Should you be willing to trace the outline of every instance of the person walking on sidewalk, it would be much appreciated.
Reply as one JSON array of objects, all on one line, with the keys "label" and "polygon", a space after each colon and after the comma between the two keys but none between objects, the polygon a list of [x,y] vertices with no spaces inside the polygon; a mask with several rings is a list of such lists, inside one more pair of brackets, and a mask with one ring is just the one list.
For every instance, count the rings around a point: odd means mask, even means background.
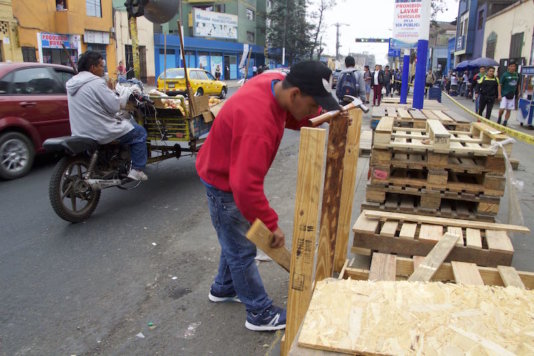
[{"label": "person walking on sidewalk", "polygon": [[478,92],[477,96],[477,100],[479,103],[478,113],[481,117],[485,107],[486,109],[486,116],[485,116],[488,120],[490,119],[493,106],[498,96],[499,79],[495,77],[495,67],[488,67],[488,71],[486,75],[480,78],[477,83]]},{"label": "person walking on sidewalk", "polygon": [[425,95],[426,97],[429,88],[432,87],[436,80],[435,76],[432,71],[430,69],[426,75],[425,82]]},{"label": "person walking on sidewalk", "polygon": [[371,84],[372,80],[372,76],[368,65],[365,65],[364,68],[364,74],[363,74],[365,83],[366,101],[365,101],[368,105],[370,98]]},{"label": "person walking on sidewalk", "polygon": [[317,115],[320,106],[325,110],[336,110],[341,107],[330,92],[332,71],[319,61],[305,61],[293,65],[287,76],[280,72],[266,72],[251,79],[227,101],[219,113],[204,144],[198,154],[196,164],[197,172],[206,189],[208,204],[212,222],[217,234],[221,250],[218,272],[208,295],[210,302],[243,302],[246,307],[246,328],[256,331],[285,329],[286,311],[274,305],[265,290],[255,260],[256,246],[245,237],[252,221],[258,218],[273,232],[272,248],[279,248],[285,245],[285,236],[278,224],[278,216],[267,200],[264,191],[264,180],[278,150],[285,128],[297,129],[308,124],[307,118]]},{"label": "person walking on sidewalk", "polygon": [[477,112],[478,114],[479,108],[479,94],[478,96],[479,90],[479,80],[484,76],[486,72],[486,68],[485,66],[481,66],[478,73],[474,75],[473,79],[474,81],[473,93],[475,100],[475,112]]},{"label": "person walking on sidewalk", "polygon": [[518,91],[519,77],[517,71],[517,65],[515,62],[511,62],[508,66],[508,70],[504,73],[502,75],[500,79],[500,84],[498,88],[498,98],[501,102],[500,103],[499,115],[497,123],[501,125],[501,122],[504,111],[506,111],[504,122],[502,124],[506,126],[511,114],[511,110],[515,110],[515,98]]},{"label": "person walking on sidewalk", "polygon": [[385,96],[386,94],[386,97],[390,96],[392,97],[393,96],[391,91],[392,87],[392,84],[393,74],[391,70],[390,72],[389,65],[386,65],[384,73],[384,83],[386,91]]},{"label": "person walking on sidewalk", "polygon": [[345,59],[345,65],[346,69],[341,72],[340,75],[336,90],[336,95],[340,103],[344,105],[349,104],[346,102],[344,102],[344,96],[347,95],[358,97],[364,102],[366,98],[365,87],[365,82],[363,76],[361,72],[355,69],[355,59],[351,56],[347,56]]},{"label": "person walking on sidewalk", "polygon": [[376,106],[381,104],[382,87],[384,83],[384,74],[382,70],[380,69],[380,65],[375,65],[375,70],[372,75],[373,97],[373,105]]}]

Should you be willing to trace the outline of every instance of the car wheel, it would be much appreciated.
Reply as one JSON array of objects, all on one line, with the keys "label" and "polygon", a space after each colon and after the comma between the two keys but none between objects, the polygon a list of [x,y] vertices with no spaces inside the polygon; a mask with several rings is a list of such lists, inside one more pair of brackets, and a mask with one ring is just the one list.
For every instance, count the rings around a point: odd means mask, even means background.
[{"label": "car wheel", "polygon": [[198,88],[195,94],[195,96],[203,96],[204,92],[202,88]]},{"label": "car wheel", "polygon": [[227,93],[227,88],[225,87],[224,86],[221,90],[221,92],[219,96],[220,99],[224,99],[226,97]]},{"label": "car wheel", "polygon": [[26,135],[18,132],[9,132],[1,135],[0,138],[0,178],[5,179],[14,179],[19,178],[27,174],[31,169],[35,155],[35,151],[32,143]]}]

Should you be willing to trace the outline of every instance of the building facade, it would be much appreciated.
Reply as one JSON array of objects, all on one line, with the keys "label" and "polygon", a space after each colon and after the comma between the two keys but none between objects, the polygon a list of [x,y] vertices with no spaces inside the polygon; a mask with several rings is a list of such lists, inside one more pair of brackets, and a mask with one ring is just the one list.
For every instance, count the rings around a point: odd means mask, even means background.
[{"label": "building facade", "polygon": [[432,22],[430,26],[429,37],[429,50],[427,68],[438,74],[448,73],[449,43],[450,38],[455,38],[456,30],[456,26],[453,24],[445,22]]},{"label": "building facade", "polygon": [[12,4],[12,0],[0,0],[0,61],[22,62],[22,52],[19,44],[18,33],[18,28],[16,20],[13,15]]},{"label": "building facade", "polygon": [[24,61],[34,61],[70,65],[70,61],[76,63],[79,55],[87,50],[99,51],[105,59],[107,71],[114,71],[116,60],[116,54],[112,15],[112,5],[111,0],[13,0],[13,14],[18,21],[19,37],[19,42],[22,49],[22,56]]},{"label": "building facade", "polygon": [[482,51],[484,56],[495,59],[504,67],[511,58],[520,64],[532,64],[534,61],[533,57],[534,25],[534,1],[530,0],[521,0],[488,17],[485,28]]},{"label": "building facade", "polygon": [[[113,0],[113,9],[114,31],[116,38],[116,61],[114,69],[109,71],[116,77],[117,73],[116,69],[119,61],[123,61],[127,69],[127,78],[134,77],[133,66],[132,42],[130,37],[128,16],[124,4],[125,0]],[[154,25],[144,17],[138,17],[137,22],[140,68],[140,80],[150,85],[155,85],[155,67],[154,36]]]},{"label": "building facade", "polygon": [[[265,64],[266,14],[270,0],[240,0],[206,1],[190,0],[182,3],[179,14],[167,23],[156,28],[154,37],[156,78],[164,71],[165,59],[165,52],[167,68],[182,67],[177,20],[181,19],[184,37],[185,54],[187,65],[191,67],[201,67],[213,73],[219,65],[223,79],[227,80],[243,78],[244,71],[239,69],[248,64],[248,76],[252,76],[252,67]],[[250,50],[250,60],[248,55]]]}]

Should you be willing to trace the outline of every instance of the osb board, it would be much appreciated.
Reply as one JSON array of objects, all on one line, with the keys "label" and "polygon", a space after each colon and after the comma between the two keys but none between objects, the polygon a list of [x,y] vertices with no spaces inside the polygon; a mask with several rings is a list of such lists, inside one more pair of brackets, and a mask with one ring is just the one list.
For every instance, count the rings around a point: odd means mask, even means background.
[{"label": "osb board", "polygon": [[495,354],[502,355],[534,355],[534,292],[511,287],[475,286],[439,283],[403,282],[380,282],[327,279],[317,284],[299,336],[299,346],[346,353],[389,354],[460,355],[464,354],[481,355]]}]

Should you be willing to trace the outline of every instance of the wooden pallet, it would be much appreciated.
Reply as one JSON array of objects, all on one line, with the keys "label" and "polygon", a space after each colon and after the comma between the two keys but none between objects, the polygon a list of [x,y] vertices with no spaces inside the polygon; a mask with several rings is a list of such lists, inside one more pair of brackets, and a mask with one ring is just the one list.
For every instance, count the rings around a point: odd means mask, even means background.
[{"label": "wooden pallet", "polygon": [[[354,235],[353,252],[362,249],[366,249],[383,253],[392,253],[407,256],[426,256],[441,238],[445,232],[457,233],[461,238],[448,256],[448,260],[471,262],[484,266],[511,265],[514,249],[507,232],[482,228],[471,228],[472,222],[463,220],[445,219],[438,219],[426,218],[430,223],[421,223],[417,221],[420,217],[401,214],[383,214],[384,218],[380,219],[367,216],[368,213],[381,214],[381,212],[363,210],[353,228]],[[490,222],[486,226],[493,226]]]}]

